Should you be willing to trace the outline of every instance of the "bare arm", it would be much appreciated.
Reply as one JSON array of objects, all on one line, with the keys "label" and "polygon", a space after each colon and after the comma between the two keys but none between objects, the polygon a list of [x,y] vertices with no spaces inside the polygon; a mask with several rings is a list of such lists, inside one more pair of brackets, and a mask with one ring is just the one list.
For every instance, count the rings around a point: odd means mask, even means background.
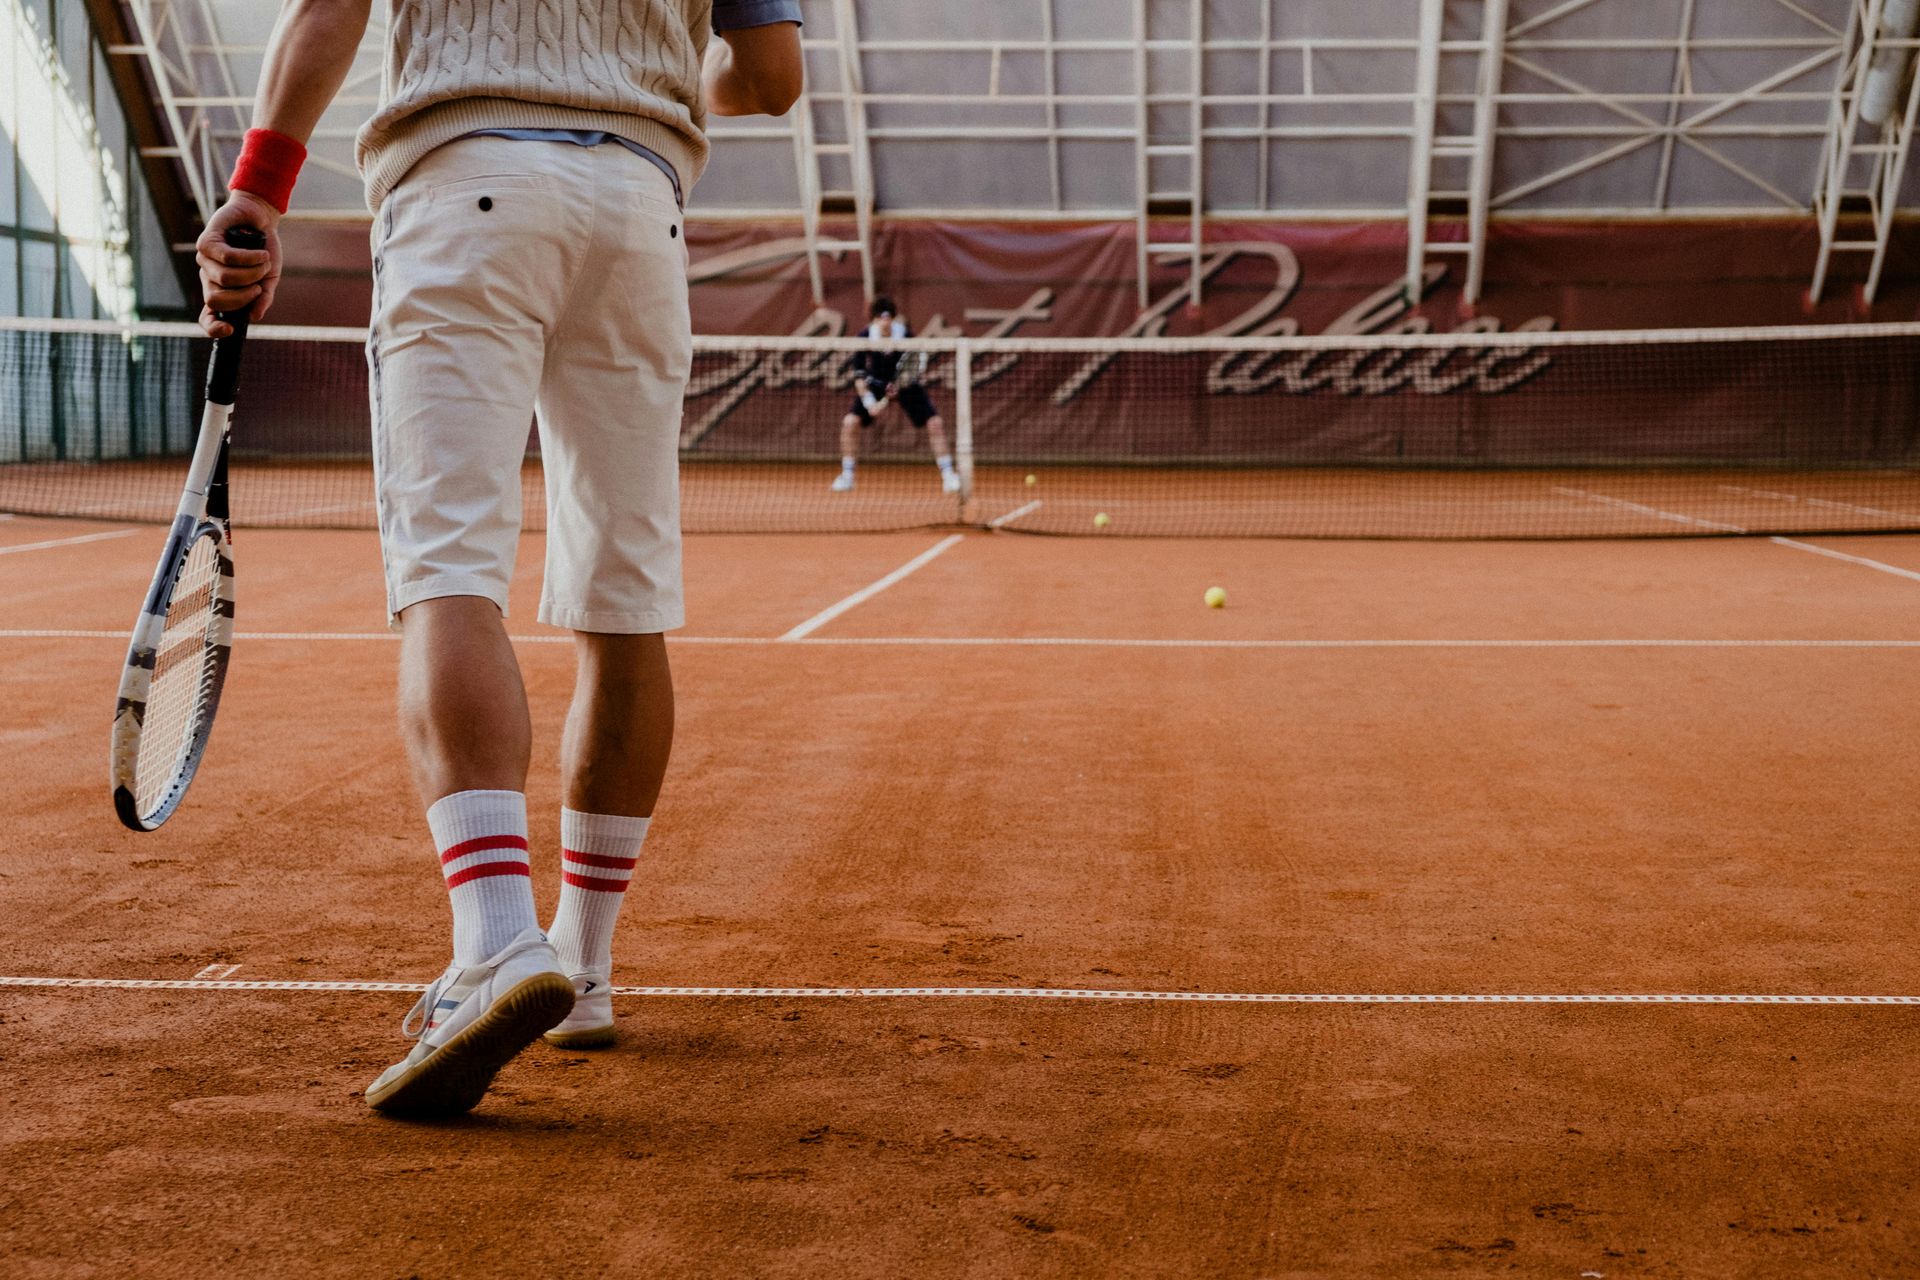
[{"label": "bare arm", "polygon": [[[255,104],[254,127],[276,131],[304,145],[346,78],[368,21],[371,0],[288,0],[282,8],[266,53]],[[211,217],[196,246],[205,305],[200,324],[215,337],[225,336],[230,327],[213,318],[216,312],[247,308],[254,319],[263,316],[271,305],[281,272],[282,258],[277,226],[282,215],[271,203],[249,192],[236,189]],[[225,233],[236,226],[251,226],[267,234],[267,248],[261,252],[227,247]]]},{"label": "bare arm", "polygon": [[716,115],[735,116],[758,114],[777,116],[785,114],[799,97],[803,84],[803,63],[799,26],[789,22],[724,31],[709,47],[702,80],[708,109]]}]

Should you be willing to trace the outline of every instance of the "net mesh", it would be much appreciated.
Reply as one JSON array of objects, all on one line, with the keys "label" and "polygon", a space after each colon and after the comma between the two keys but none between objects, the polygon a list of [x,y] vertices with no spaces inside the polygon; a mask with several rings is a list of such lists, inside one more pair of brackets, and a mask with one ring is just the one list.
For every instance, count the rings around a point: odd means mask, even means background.
[{"label": "net mesh", "polygon": [[[1920,529],[1920,324],[1784,330],[1416,335],[1222,340],[1012,340],[698,339],[682,427],[683,524],[691,532],[869,531],[961,524],[1055,534],[1432,538],[1557,538]],[[169,519],[196,425],[207,344],[184,327],[14,322],[0,336],[0,511],[135,520]],[[249,340],[245,394],[234,418],[234,517],[241,526],[371,527],[375,522],[363,333],[258,328]],[[861,466],[853,492],[835,493],[842,420],[855,396],[850,354],[879,346],[925,354],[922,377],[969,482],[960,495],[943,493],[926,439],[895,406],[861,434]],[[531,425],[523,488],[527,528],[545,527],[537,435]]]}]

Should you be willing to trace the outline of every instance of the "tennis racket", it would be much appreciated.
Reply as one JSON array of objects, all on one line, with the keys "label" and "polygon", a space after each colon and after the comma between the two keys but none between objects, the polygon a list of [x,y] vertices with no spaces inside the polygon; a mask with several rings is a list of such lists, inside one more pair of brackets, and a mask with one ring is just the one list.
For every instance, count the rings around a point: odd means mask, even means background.
[{"label": "tennis racket", "polygon": [[[214,344],[201,423],[182,498],[132,636],[114,714],[111,761],[114,808],[122,823],[134,831],[154,831],[173,814],[190,786],[205,751],[227,671],[234,626],[234,566],[231,547],[227,472],[229,428],[248,320],[245,310],[220,315],[234,332]],[[246,249],[265,248],[265,236],[249,227],[228,231],[227,244]]]},{"label": "tennis racket", "polygon": [[[859,395],[869,414],[876,417],[891,402],[897,398],[899,390],[918,385],[923,381],[930,359],[930,354],[923,351],[908,351],[899,358],[891,383],[881,384],[869,378],[863,378],[860,383]],[[873,387],[883,387],[881,394],[875,395]]]},{"label": "tennis racket", "polygon": [[924,379],[930,360],[930,352],[916,350],[903,353],[897,367],[894,383],[899,389],[919,385]]}]

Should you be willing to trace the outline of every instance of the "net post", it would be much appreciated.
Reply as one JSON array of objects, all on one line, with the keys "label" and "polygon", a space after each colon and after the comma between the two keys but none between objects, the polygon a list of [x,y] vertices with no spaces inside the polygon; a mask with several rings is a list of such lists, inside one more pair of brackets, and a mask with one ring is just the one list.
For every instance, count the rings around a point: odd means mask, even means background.
[{"label": "net post", "polygon": [[963,511],[973,498],[974,480],[973,418],[973,352],[970,343],[963,339],[957,343],[955,351],[955,462],[961,481],[959,497]]}]

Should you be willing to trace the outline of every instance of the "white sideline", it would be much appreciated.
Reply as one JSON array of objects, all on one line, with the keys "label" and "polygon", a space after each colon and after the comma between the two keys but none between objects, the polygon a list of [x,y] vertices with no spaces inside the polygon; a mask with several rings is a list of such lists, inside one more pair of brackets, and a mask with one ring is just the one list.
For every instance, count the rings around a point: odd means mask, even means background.
[{"label": "white sideline", "polygon": [[1876,518],[1897,520],[1909,523],[1920,522],[1920,517],[1909,513],[1897,512],[1829,499],[1794,494],[1776,490],[1764,490],[1725,484],[1716,486],[1723,491],[1788,503],[1844,511]]},{"label": "white sideline", "polygon": [[[1448,993],[1224,992],[981,986],[909,987],[783,987],[615,986],[612,994],[627,997],[737,999],[879,999],[954,998],[1093,1001],[1367,1005],[1390,1004],[1447,1005],[1769,1005],[1920,1006],[1920,995],[1898,995],[1734,993]],[[89,978],[0,976],[0,987],[197,991],[420,992],[426,984],[377,981],[307,981]]]},{"label": "white sideline", "polygon": [[1776,536],[1770,539],[1776,544],[1805,552],[1866,567],[1895,576],[1914,581],[1920,581],[1920,573],[1868,558],[1849,554],[1788,538]]},{"label": "white sideline", "polygon": [[127,536],[142,531],[138,528],[126,528],[117,530],[82,535],[59,539],[6,546],[0,546],[0,555],[95,542]]},{"label": "white sideline", "polygon": [[[1920,639],[1718,638],[1481,638],[1179,639],[1071,637],[813,637],[792,640],[782,637],[668,636],[668,644],[678,646],[747,647],[775,646],[848,647],[1121,648],[1222,650],[1477,649],[1920,649]],[[251,642],[352,642],[397,643],[399,635],[389,632],[236,632],[235,640]],[[89,639],[125,641],[126,631],[67,629],[0,629],[0,640]],[[515,644],[564,645],[573,643],[566,635],[513,635]]]},{"label": "white sideline", "polygon": [[1555,486],[1553,492],[1581,498],[1663,520],[1726,533],[1743,534],[1748,532],[1745,528],[1735,525],[1692,517],[1573,487]]},{"label": "white sideline", "polygon": [[[1556,487],[1555,492],[1583,498],[1665,520],[1736,534],[1747,534],[1748,530],[1739,526],[1701,519],[1571,487]],[[1847,554],[1783,536],[1773,536],[1768,540],[1779,546],[1862,566],[1909,580],[1920,581],[1920,573],[1868,558]],[[1761,496],[1785,498],[1790,501],[1799,501],[1790,495],[1748,490]],[[1721,485],[1723,489],[1737,489],[1733,486]]]},{"label": "white sideline", "polygon": [[991,529],[1001,528],[1037,510],[1044,505],[1042,500],[1033,500],[1022,506],[1007,512],[989,522],[987,526]]},{"label": "white sideline", "polygon": [[778,638],[783,642],[793,642],[801,640],[831,621],[891,587],[920,569],[952,547],[964,540],[964,535],[954,533],[903,565],[796,626]]}]

